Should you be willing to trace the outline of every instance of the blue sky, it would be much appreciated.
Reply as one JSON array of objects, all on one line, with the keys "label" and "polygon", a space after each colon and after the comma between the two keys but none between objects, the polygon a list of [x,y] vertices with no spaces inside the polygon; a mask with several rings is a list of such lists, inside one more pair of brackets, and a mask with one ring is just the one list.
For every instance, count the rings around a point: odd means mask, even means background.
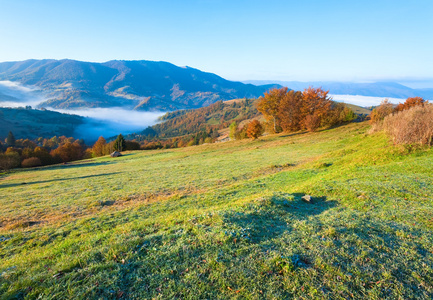
[{"label": "blue sky", "polygon": [[167,61],[180,66],[186,65],[217,74],[231,80],[287,80],[310,81],[318,80],[365,81],[394,80],[399,81],[424,81],[433,83],[433,0],[390,1],[386,0],[342,1],[312,1],[196,0],[109,1],[89,0],[85,1],[17,0],[0,0],[0,61],[10,61],[34,58],[67,58],[88,61],[102,62],[114,59]]}]

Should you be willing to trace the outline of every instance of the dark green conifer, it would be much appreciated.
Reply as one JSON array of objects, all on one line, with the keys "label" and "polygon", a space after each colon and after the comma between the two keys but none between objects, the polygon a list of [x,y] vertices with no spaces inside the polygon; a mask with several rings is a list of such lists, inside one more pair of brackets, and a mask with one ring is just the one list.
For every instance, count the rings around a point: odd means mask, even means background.
[{"label": "dark green conifer", "polygon": [[126,144],[124,139],[122,135],[123,134],[119,134],[115,141],[113,146],[114,150],[115,150],[120,152],[126,149]]},{"label": "dark green conifer", "polygon": [[15,146],[16,140],[12,132],[10,130],[9,133],[7,137],[6,142],[8,146]]}]

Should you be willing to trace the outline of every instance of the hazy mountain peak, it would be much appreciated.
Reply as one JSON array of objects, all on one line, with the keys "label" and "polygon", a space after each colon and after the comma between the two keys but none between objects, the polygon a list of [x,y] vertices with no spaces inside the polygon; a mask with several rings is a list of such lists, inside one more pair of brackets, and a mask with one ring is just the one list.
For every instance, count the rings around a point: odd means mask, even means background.
[{"label": "hazy mountain peak", "polygon": [[98,107],[111,107],[118,106],[130,108],[138,108],[146,110],[169,110],[200,107],[221,100],[226,100],[247,97],[260,97],[269,87],[255,86],[226,80],[215,74],[207,73],[191,67],[179,67],[168,62],[162,62],[142,60],[114,60],[102,63],[85,62],[68,59],[57,60],[45,59],[0,63],[0,80],[16,81],[23,84],[39,86],[48,94],[51,99],[40,105],[59,108]]}]

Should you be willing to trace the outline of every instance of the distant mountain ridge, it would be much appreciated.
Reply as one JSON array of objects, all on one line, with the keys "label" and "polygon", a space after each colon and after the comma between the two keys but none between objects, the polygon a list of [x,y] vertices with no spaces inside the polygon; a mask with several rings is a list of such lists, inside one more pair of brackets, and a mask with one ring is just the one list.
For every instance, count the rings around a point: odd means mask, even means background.
[{"label": "distant mountain ridge", "polygon": [[39,87],[43,90],[48,100],[39,105],[57,108],[122,107],[131,109],[150,110],[171,110],[202,107],[220,100],[226,100],[246,97],[251,98],[256,98],[275,85],[269,85],[259,86],[226,80],[214,74],[205,72],[189,67],[179,67],[167,62],[143,61],[129,61],[117,60],[100,63],[85,62],[65,59],[61,60],[47,59],[43,60],[31,60],[0,63],[0,80],[6,80]]},{"label": "distant mountain ridge", "polygon": [[377,97],[405,98],[418,96],[426,99],[427,100],[433,100],[433,89],[414,89],[398,83],[392,82],[357,83],[347,82],[327,82],[323,81],[313,82],[283,81],[261,80],[251,80],[242,82],[259,85],[266,84],[278,84],[296,90],[302,90],[308,86],[321,87],[326,90],[330,90],[330,94],[347,95],[353,95]]}]

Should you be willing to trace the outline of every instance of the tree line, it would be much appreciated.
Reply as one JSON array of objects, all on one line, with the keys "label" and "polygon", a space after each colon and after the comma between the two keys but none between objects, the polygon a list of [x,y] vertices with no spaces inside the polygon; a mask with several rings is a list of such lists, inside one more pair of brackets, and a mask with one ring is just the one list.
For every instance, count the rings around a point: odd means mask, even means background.
[{"label": "tree line", "polygon": [[23,139],[15,139],[13,133],[9,132],[7,137],[3,143],[0,142],[0,169],[5,170],[21,167],[25,168],[72,162],[73,161],[105,155],[109,154],[115,151],[136,150],[140,150],[140,143],[133,141],[126,141],[121,134],[114,141],[107,143],[103,137],[99,138],[93,147],[88,147],[82,140],[64,136],[59,137],[55,136],[49,139],[43,138],[39,138],[35,140]]}]

